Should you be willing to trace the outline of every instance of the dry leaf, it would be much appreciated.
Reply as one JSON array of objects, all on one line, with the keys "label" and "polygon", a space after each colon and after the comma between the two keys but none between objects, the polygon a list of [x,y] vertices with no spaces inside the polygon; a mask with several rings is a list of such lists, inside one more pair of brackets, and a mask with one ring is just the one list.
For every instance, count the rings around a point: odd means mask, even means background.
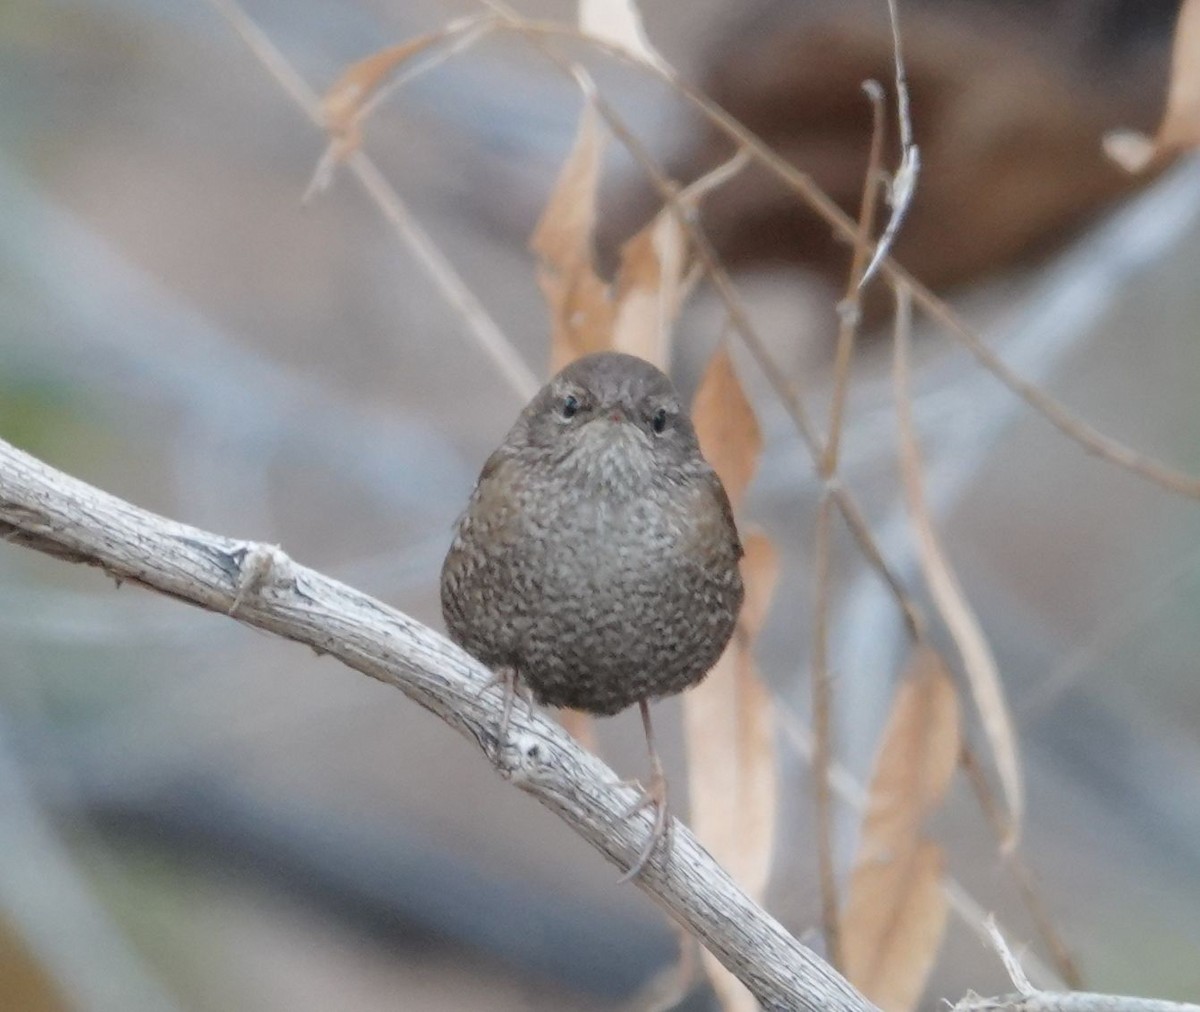
[{"label": "dry leaf", "polygon": [[[552,313],[552,367],[555,371],[582,354],[611,349],[634,354],[665,370],[669,367],[671,331],[693,279],[687,276],[687,240],[675,212],[667,206],[623,246],[616,284],[609,286],[596,273],[593,253],[597,194],[602,163],[602,135],[595,106],[589,100],[584,108],[576,140],[530,243],[540,259],[539,283]],[[677,195],[681,206],[689,208],[748,163],[744,151],[693,183]]]},{"label": "dry leaf", "polygon": [[[669,366],[672,329],[696,276],[689,268],[687,236],[674,207],[666,206],[623,247],[615,288],[616,313],[612,338],[612,348],[642,357],[666,370]],[[676,199],[680,210],[688,214],[705,195],[737,174],[749,161],[748,152],[740,150],[733,158],[704,175],[679,193]]]},{"label": "dry leaf", "polygon": [[616,310],[612,338],[612,348],[644,358],[665,370],[669,367],[671,329],[685,298],[686,239],[671,208],[666,208],[623,246],[616,288]]},{"label": "dry leaf", "polygon": [[1184,0],[1175,29],[1171,75],[1164,117],[1154,138],[1149,138],[1135,131],[1114,131],[1104,137],[1104,147],[1110,157],[1129,172],[1136,173],[1142,171],[1161,155],[1200,145],[1200,0]]},{"label": "dry leaf", "polygon": [[721,478],[736,511],[754,474],[762,447],[762,436],[755,414],[738,379],[726,346],[722,343],[709,364],[694,399],[692,416],[703,453]]},{"label": "dry leaf", "polygon": [[900,445],[899,452],[904,489],[921,567],[931,596],[957,648],[992,755],[1009,812],[1009,825],[1004,847],[1011,850],[1019,838],[1023,819],[1024,791],[1015,730],[995,658],[975,614],[939,541],[924,494],[920,450],[912,417],[908,378],[908,350],[911,321],[911,297],[906,286],[897,286],[897,322],[895,340],[895,388]]},{"label": "dry leaf", "polygon": [[440,31],[429,33],[379,51],[352,64],[327,91],[320,103],[320,117],[332,140],[319,160],[303,198],[304,202],[330,186],[337,167],[362,147],[362,122],[369,109],[369,104],[384,83],[399,65],[438,42],[460,31],[465,21],[449,24]]},{"label": "dry leaf", "polygon": [[324,125],[333,135],[340,135],[357,128],[357,121],[365,104],[394,70],[404,61],[424,50],[444,36],[444,32],[439,31],[422,35],[382,50],[352,64],[327,91],[321,101],[321,112]]},{"label": "dry leaf", "polygon": [[940,884],[942,852],[922,836],[924,820],[942,801],[956,766],[960,748],[959,708],[953,683],[939,655],[926,645],[916,651],[898,691],[875,764],[861,839],[840,926],[847,977],[885,1012],[903,1012],[916,1006],[941,943],[947,908]]},{"label": "dry leaf", "polygon": [[538,281],[552,314],[551,357],[552,371],[556,371],[578,356],[610,348],[614,311],[607,286],[595,273],[593,251],[597,191],[601,166],[602,136],[595,108],[589,101],[584,108],[575,142],[532,238],[531,246],[540,259]]},{"label": "dry leaf", "polygon": [[585,33],[619,48],[631,55],[665,72],[669,71],[669,67],[658,52],[651,46],[645,33],[639,10],[633,0],[580,0],[578,19],[580,29]]}]

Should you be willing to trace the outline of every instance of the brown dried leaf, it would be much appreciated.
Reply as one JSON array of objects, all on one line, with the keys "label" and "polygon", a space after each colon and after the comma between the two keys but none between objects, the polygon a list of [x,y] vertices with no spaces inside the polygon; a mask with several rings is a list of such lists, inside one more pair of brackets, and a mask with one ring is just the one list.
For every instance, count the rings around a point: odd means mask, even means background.
[{"label": "brown dried leaf", "polygon": [[1160,156],[1200,145],[1200,0],[1184,0],[1176,25],[1173,50],[1171,75],[1165,112],[1155,138],[1149,138],[1135,131],[1114,131],[1104,137],[1104,147],[1110,157],[1128,171],[1134,173],[1142,171]]},{"label": "brown dried leaf", "polygon": [[762,436],[754,411],[738,378],[726,346],[722,343],[710,361],[694,399],[692,415],[701,447],[706,458],[720,476],[735,510],[739,507],[756,469],[762,446]]},{"label": "brown dried leaf", "polygon": [[588,101],[584,108],[575,142],[532,237],[531,246],[540,259],[538,281],[552,314],[551,363],[554,372],[578,356],[610,348],[614,311],[606,283],[594,271],[593,240],[603,140],[595,107]]},{"label": "brown dried leaf", "polygon": [[[617,280],[610,287],[596,274],[593,252],[597,194],[601,164],[601,136],[597,112],[590,100],[584,109],[576,141],[530,243],[541,259],[539,281],[553,316],[552,365],[556,370],[577,356],[609,348],[639,356],[665,370],[669,367],[671,331],[695,276],[689,275],[686,233],[672,207],[665,207],[623,246]],[[741,153],[694,182],[677,196],[681,207],[690,208],[714,188],[735,175],[749,160]]]},{"label": "brown dried leaf", "polygon": [[855,920],[860,923],[859,908],[880,903],[880,897],[871,895],[870,890],[894,888],[898,877],[886,873],[875,876],[863,875],[860,896],[851,899],[859,905],[848,907],[843,929],[843,950],[848,978],[884,1012],[906,1012],[916,1007],[932,971],[943,936],[947,917],[947,905],[941,882],[943,858],[941,848],[923,839],[897,865],[903,868],[903,889],[891,895],[892,905],[887,909],[891,924],[880,924],[879,948],[873,953],[853,951],[847,929],[851,911],[855,911]]},{"label": "brown dried leaf", "polygon": [[[761,899],[769,877],[773,853],[778,794],[772,698],[755,665],[751,644],[761,627],[778,578],[779,566],[776,550],[764,534],[752,530],[744,539],[746,552],[742,565],[747,598],[732,642],[706,679],[682,698],[691,806],[690,823],[699,838],[740,885],[756,898]],[[726,1012],[747,1012],[757,1007],[745,988],[706,951],[703,963]]]},{"label": "brown dried leaf", "polygon": [[358,121],[364,106],[393,71],[402,63],[444,37],[444,30],[422,35],[382,50],[352,64],[327,91],[321,101],[320,109],[324,125],[335,138],[355,137],[354,148],[358,146],[359,126]]},{"label": "brown dried leaf", "polygon": [[903,1012],[916,1006],[941,943],[947,908],[940,885],[941,849],[922,837],[924,819],[941,803],[955,769],[961,744],[958,701],[952,681],[939,654],[925,645],[918,647],[899,688],[875,764],[859,848],[840,925],[847,977],[886,1012]]},{"label": "brown dried leaf", "polygon": [[686,240],[672,209],[666,208],[623,246],[615,296],[616,310],[612,338],[612,348],[644,358],[665,370],[669,367],[671,329],[685,298]]},{"label": "brown dried leaf", "polygon": [[633,0],[580,0],[578,20],[580,29],[585,33],[611,44],[644,61],[665,71],[670,70],[662,57],[650,44],[644,30],[639,10]]},{"label": "brown dried leaf", "polygon": [[[665,370],[669,367],[672,328],[696,277],[689,269],[690,259],[686,231],[680,223],[677,210],[668,205],[622,247],[620,267],[615,285],[616,312],[612,341],[614,349],[641,356]],[[740,150],[735,157],[704,175],[678,194],[679,209],[687,214],[708,193],[737,174],[749,161],[747,153]]]}]

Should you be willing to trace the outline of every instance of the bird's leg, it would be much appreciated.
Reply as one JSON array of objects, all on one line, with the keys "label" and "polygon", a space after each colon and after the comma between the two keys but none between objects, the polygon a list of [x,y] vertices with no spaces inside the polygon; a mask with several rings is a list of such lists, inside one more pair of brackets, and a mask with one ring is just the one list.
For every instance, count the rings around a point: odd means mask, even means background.
[{"label": "bird's leg", "polygon": [[496,669],[487,683],[478,690],[478,695],[482,695],[497,686],[502,686],[502,699],[501,714],[497,732],[497,760],[501,759],[506,747],[514,697],[519,691],[526,700],[532,714],[532,692],[525,687],[519,685],[515,668],[507,665]]},{"label": "bird's leg", "polygon": [[646,808],[654,809],[653,825],[648,840],[631,867],[619,881],[623,883],[636,878],[644,869],[649,859],[660,842],[665,841],[667,847],[666,856],[669,860],[671,844],[671,821],[667,801],[667,784],[662,764],[656,749],[648,701],[642,700],[639,704],[651,765],[651,775],[649,784],[637,799],[623,815],[626,819]]},{"label": "bird's leg", "polygon": [[526,708],[528,718],[532,720],[536,714],[536,703],[533,690],[528,684],[518,678],[514,678],[517,694],[521,696]]}]

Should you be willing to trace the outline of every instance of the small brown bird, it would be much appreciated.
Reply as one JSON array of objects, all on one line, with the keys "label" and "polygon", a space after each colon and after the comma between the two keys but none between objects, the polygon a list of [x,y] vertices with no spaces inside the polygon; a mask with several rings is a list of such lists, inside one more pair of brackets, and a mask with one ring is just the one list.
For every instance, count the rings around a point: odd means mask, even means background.
[{"label": "small brown bird", "polygon": [[743,552],[723,485],[702,455],[694,429],[670,380],[654,366],[633,356],[606,352],[583,357],[563,369],[527,405],[504,441],[486,462],[443,566],[441,584],[443,614],[452,639],[494,670],[504,693],[498,739],[503,752],[514,694],[523,686],[541,703],[609,716],[637,702],[640,708],[652,767],[651,783],[627,814],[653,808],[653,831],[625,879],[638,875],[669,827],[665,777],[654,743],[648,701],[680,691],[700,681],[718,659],[732,635],[744,593],[738,564]]}]

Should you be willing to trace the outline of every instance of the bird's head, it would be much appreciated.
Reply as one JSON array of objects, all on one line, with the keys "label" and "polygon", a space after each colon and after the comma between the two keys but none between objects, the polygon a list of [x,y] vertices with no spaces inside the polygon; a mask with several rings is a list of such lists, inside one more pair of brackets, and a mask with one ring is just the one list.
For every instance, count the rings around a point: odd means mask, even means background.
[{"label": "bird's head", "polygon": [[589,476],[607,482],[624,478],[682,480],[704,465],[694,429],[669,378],[652,364],[628,354],[604,352],[583,357],[568,365],[540,390],[524,411],[516,429],[527,448],[555,466],[586,471]]}]

